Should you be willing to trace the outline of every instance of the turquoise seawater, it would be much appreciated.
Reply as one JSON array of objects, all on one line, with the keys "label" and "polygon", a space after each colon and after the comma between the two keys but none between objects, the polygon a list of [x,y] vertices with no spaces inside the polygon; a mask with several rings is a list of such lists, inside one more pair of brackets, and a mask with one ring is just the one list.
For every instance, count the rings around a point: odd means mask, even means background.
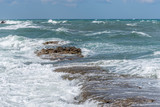
[{"label": "turquoise seawater", "polygon": [[[123,74],[135,75],[140,76],[145,78],[160,79],[160,20],[114,20],[53,20],[49,20],[6,20],[6,24],[0,24],[0,93],[0,106],[51,106],[56,105],[64,107],[71,106],[84,106],[88,107],[90,106],[94,106],[95,103],[91,102],[87,102],[81,105],[75,105],[71,103],[74,97],[80,93],[80,87],[75,80],[70,82],[66,81],[61,78],[61,73],[52,72],[56,67],[67,66],[67,61],[62,61],[62,62],[46,60],[41,59],[34,54],[35,51],[45,47],[41,44],[47,41],[64,41],[65,46],[74,46],[82,49],[82,53],[84,56],[84,58],[71,61],[68,66],[77,65],[95,65],[100,66],[114,73]],[[159,82],[152,85],[158,86]]]}]

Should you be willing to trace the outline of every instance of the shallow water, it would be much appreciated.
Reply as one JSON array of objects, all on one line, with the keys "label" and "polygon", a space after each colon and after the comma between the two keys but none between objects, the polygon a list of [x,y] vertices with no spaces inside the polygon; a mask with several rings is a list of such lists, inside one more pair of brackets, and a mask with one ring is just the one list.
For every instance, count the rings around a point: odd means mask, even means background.
[{"label": "shallow water", "polygon": [[[66,81],[61,78],[62,73],[51,72],[57,67],[65,66],[82,65],[93,65],[100,66],[105,69],[112,73],[134,75],[146,78],[147,82],[143,84],[145,88],[146,87],[155,87],[155,92],[159,90],[160,66],[160,53],[159,49],[160,45],[160,29],[160,20],[7,20],[7,24],[0,24],[0,84],[0,97],[1,101],[0,102],[1,106],[51,106],[55,105],[59,107],[70,106],[96,106],[95,102],[87,102],[83,104],[79,105],[74,104],[74,97],[78,95],[81,92],[79,82],[75,80],[76,81]],[[82,49],[82,53],[85,57],[84,58],[71,61],[65,61],[59,62],[57,61],[43,60],[37,57],[34,52],[44,47],[42,43],[46,41],[65,41],[64,44],[68,46],[75,46]],[[143,80],[137,79],[138,83],[143,83]],[[159,95],[156,96],[158,100]],[[153,79],[153,81],[149,79]]]}]

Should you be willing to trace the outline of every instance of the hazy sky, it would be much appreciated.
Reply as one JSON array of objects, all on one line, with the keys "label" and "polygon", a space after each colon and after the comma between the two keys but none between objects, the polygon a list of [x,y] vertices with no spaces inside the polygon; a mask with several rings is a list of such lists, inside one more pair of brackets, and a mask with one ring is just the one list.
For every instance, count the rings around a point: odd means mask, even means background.
[{"label": "hazy sky", "polygon": [[160,19],[160,0],[0,0],[0,19],[85,19],[121,19],[121,18],[125,19],[132,18],[130,19],[137,18],[155,18]]}]

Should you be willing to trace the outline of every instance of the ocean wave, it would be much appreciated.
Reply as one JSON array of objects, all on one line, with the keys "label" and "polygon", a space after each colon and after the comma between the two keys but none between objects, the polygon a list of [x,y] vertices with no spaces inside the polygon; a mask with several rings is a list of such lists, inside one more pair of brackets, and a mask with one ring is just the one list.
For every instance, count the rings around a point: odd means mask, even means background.
[{"label": "ocean wave", "polygon": [[94,65],[103,67],[107,69],[109,69],[110,72],[115,73],[123,74],[134,75],[145,77],[154,78],[160,78],[160,59],[158,58],[154,59],[145,59],[129,60],[103,60],[95,62],[88,63],[87,65]]},{"label": "ocean wave", "polygon": [[[59,73],[53,72],[55,68],[53,65],[53,61],[47,60],[43,60],[35,56],[34,52],[36,49],[40,49],[42,43],[48,40],[56,40],[58,39],[51,38],[43,39],[45,38],[39,39],[35,39],[14,35],[8,35],[10,36],[2,37],[0,39],[0,68],[1,71],[0,76],[3,78],[0,78],[1,85],[0,86],[0,90],[1,92],[0,97],[4,99],[3,100],[0,105],[3,106],[51,106],[58,105],[58,107],[70,106],[77,107],[75,106],[82,107],[95,106],[97,105],[93,102],[86,102],[82,104],[78,105],[74,104],[74,98],[79,95],[81,91],[80,92],[81,87],[76,80],[74,80],[69,82],[62,79],[61,77],[64,73]],[[49,63],[47,64],[42,64],[44,63]]]},{"label": "ocean wave", "polygon": [[160,55],[160,51],[156,51],[152,54],[155,55]]},{"label": "ocean wave", "polygon": [[85,58],[86,57],[90,55],[93,55],[95,53],[93,51],[86,48],[81,48],[82,52],[82,54]]},{"label": "ocean wave", "polygon": [[[33,24],[32,21],[10,21],[9,23],[14,25],[4,26],[6,27],[0,27],[0,30],[16,30],[22,28],[40,28],[40,27]],[[8,23],[7,21],[6,23]]]},{"label": "ocean wave", "polygon": [[130,26],[132,27],[137,26],[137,23],[129,23],[125,25]]},{"label": "ocean wave", "polygon": [[18,50],[24,50],[29,51],[26,49],[30,49],[35,47],[39,44],[41,44],[45,41],[44,40],[40,40],[30,39],[25,37],[14,35],[8,35],[10,36],[0,38],[0,44],[1,48],[6,49],[10,49],[15,50],[13,49]]},{"label": "ocean wave", "polygon": [[56,24],[65,23],[68,21],[55,21],[50,19],[49,21],[48,19],[48,23]]},{"label": "ocean wave", "polygon": [[10,20],[6,20],[6,23],[4,24],[20,24],[24,22],[25,21],[16,21]]},{"label": "ocean wave", "polygon": [[92,23],[99,24],[105,24],[107,22],[103,21],[92,21]]},{"label": "ocean wave", "polygon": [[67,29],[63,27],[57,29],[54,31],[61,32],[68,32],[68,29]]},{"label": "ocean wave", "polygon": [[104,34],[111,33],[110,31],[100,31],[102,32],[97,32],[86,34],[84,35],[88,36],[91,36]]},{"label": "ocean wave", "polygon": [[38,48],[43,47],[43,43],[47,41],[63,41],[59,43],[61,44],[59,45],[62,45],[70,43],[70,41],[64,41],[61,39],[57,38],[53,38],[39,39],[31,39],[26,37],[14,35],[8,35],[8,36],[0,38],[0,47],[4,49],[9,49],[10,51],[10,49],[18,51],[20,50],[21,51],[29,51],[30,49],[30,52],[33,52],[33,50]]},{"label": "ocean wave", "polygon": [[139,36],[150,37],[151,37],[149,34],[142,32],[133,31],[130,33],[134,34],[138,34]]}]

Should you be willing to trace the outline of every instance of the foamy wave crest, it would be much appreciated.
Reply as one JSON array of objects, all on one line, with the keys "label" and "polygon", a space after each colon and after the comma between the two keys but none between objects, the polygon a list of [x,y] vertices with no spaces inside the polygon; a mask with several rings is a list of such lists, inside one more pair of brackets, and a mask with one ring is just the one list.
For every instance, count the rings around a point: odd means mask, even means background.
[{"label": "foamy wave crest", "polygon": [[52,31],[59,32],[69,32],[69,30],[63,27],[55,29],[52,29]]},{"label": "foamy wave crest", "polygon": [[33,24],[32,21],[11,21],[6,23],[14,24],[12,25],[6,26],[4,27],[0,27],[0,30],[16,30],[22,28],[40,28],[40,27]]},{"label": "foamy wave crest", "polygon": [[105,68],[109,69],[110,72],[118,73],[123,74],[136,75],[144,77],[155,78],[160,78],[160,59],[158,58],[156,59],[145,59],[129,60],[103,60],[91,63],[88,63],[88,65],[96,65],[101,66]]},{"label": "foamy wave crest", "polygon": [[156,51],[152,54],[156,55],[160,55],[160,51]]},{"label": "foamy wave crest", "polygon": [[10,36],[0,38],[0,44],[1,48],[6,49],[18,50],[25,51],[31,50],[38,46],[38,45],[43,43],[44,41],[45,40],[40,40],[30,39],[25,37],[14,35],[8,35]]},{"label": "foamy wave crest", "polygon": [[64,80],[60,77],[64,74],[63,73],[59,73],[53,72],[55,68],[54,68],[53,64],[44,64],[45,62],[48,63],[53,63],[53,61],[49,61],[43,60],[35,56],[34,52],[37,48],[42,47],[38,45],[41,44],[46,41],[48,40],[46,39],[33,39],[25,37],[14,35],[8,35],[10,36],[0,38],[0,72],[0,83],[1,81],[0,90],[0,98],[4,99],[1,101],[0,106],[32,106],[44,106],[44,107],[48,106],[48,107],[57,105],[59,107],[69,106],[70,107],[83,107],[96,106],[96,104],[92,102],[86,102],[82,104],[78,105],[74,104],[74,98],[79,95],[81,91],[80,92],[81,87],[76,80],[71,81],[69,82],[65,80]]},{"label": "foamy wave crest", "polygon": [[6,23],[4,24],[19,24],[23,22],[24,21],[16,21],[10,20],[6,20]]},{"label": "foamy wave crest", "polygon": [[104,34],[111,33],[110,31],[100,31],[102,32],[97,32],[93,33],[85,34],[87,36],[91,36]]},{"label": "foamy wave crest", "polygon": [[85,48],[81,48],[82,50],[82,52],[83,56],[88,57],[86,56],[92,55],[95,53],[91,50]]},{"label": "foamy wave crest", "polygon": [[125,25],[129,26],[133,26],[131,27],[136,26],[137,26],[137,23],[129,23]]},{"label": "foamy wave crest", "polygon": [[103,21],[92,21],[92,23],[99,24],[105,24],[107,22]]},{"label": "foamy wave crest", "polygon": [[139,36],[150,37],[152,37],[150,35],[143,32],[132,31],[133,34],[138,34]]},{"label": "foamy wave crest", "polygon": [[66,23],[68,21],[55,21],[50,19],[49,21],[48,19],[48,23],[57,24],[62,23]]},{"label": "foamy wave crest", "polygon": [[59,28],[55,30],[58,32],[68,32],[68,29],[61,27],[63,28]]}]

